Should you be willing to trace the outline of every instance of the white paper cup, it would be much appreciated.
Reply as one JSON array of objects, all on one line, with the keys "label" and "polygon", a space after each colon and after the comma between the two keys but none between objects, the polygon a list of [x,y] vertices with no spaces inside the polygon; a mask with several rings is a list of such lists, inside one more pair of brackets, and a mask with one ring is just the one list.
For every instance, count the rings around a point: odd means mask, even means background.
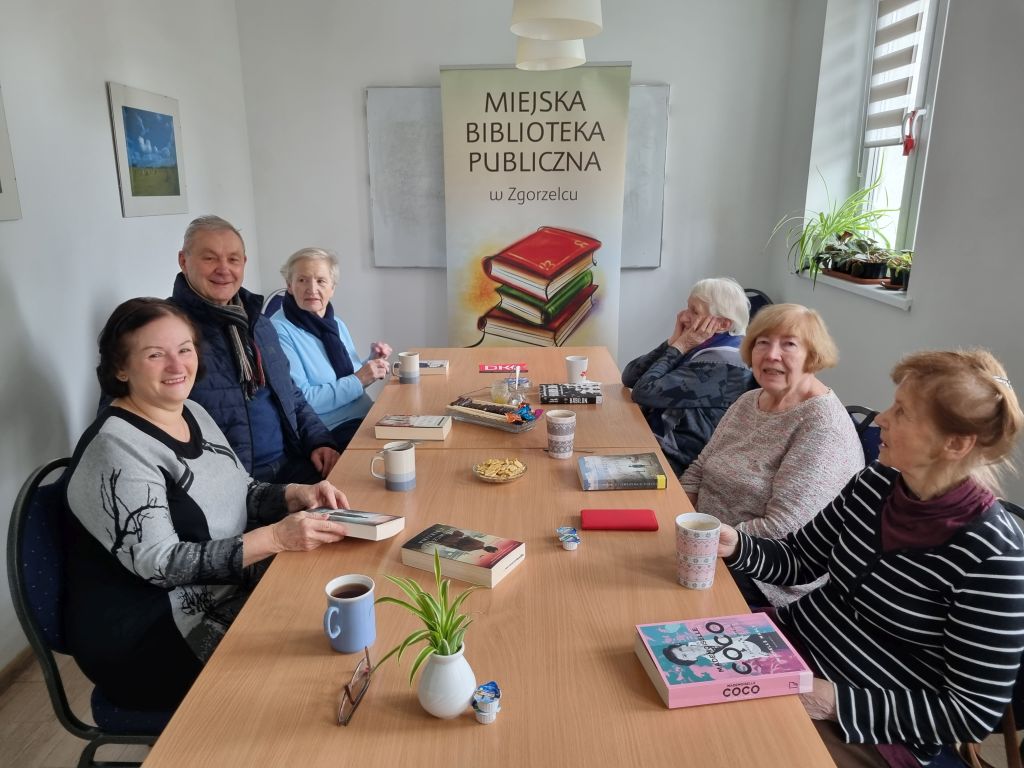
[{"label": "white paper cup", "polygon": [[548,446],[548,453],[552,458],[561,459],[568,459],[572,457],[576,419],[576,413],[568,410],[554,410],[544,413],[547,426]]}]

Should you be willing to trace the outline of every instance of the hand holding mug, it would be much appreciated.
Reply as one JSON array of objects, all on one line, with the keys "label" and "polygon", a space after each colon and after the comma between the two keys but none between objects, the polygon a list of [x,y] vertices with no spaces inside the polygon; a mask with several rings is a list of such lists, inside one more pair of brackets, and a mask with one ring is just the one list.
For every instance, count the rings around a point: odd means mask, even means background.
[{"label": "hand holding mug", "polygon": [[723,523],[721,526],[717,553],[719,557],[726,558],[733,555],[738,545],[738,533],[735,528]]}]

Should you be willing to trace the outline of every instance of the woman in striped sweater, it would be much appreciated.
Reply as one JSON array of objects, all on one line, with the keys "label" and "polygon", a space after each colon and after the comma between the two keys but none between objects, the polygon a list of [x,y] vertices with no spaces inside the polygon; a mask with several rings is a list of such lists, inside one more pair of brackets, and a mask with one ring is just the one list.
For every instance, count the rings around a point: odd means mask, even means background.
[{"label": "woman in striped sweater", "polygon": [[723,524],[719,553],[733,570],[778,585],[804,584],[828,573],[827,583],[777,612],[781,629],[804,649],[818,676],[804,703],[838,765],[910,766],[943,764],[943,745],[981,740],[993,730],[1011,696],[1024,648],[1024,534],[993,494],[995,469],[1007,461],[1024,418],[1003,366],[989,353],[981,350],[964,352],[921,352],[906,357],[892,370],[897,389],[892,407],[876,418],[883,438],[879,460],[855,476],[835,499],[805,526],[781,540],[755,538]]}]

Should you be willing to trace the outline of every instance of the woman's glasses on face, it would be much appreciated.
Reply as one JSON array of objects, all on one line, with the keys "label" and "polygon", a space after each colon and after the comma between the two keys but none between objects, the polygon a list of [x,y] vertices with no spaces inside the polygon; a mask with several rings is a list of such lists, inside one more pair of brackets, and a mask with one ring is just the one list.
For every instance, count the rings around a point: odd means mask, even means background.
[{"label": "woman's glasses on face", "polygon": [[337,720],[338,724],[347,726],[368,689],[373,670],[368,651],[368,646],[364,650],[364,658],[360,659],[349,682],[343,686],[339,701]]}]

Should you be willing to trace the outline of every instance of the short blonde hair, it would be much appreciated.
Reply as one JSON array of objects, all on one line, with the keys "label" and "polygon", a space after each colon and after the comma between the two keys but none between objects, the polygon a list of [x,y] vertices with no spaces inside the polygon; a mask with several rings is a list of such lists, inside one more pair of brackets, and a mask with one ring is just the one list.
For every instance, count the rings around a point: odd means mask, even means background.
[{"label": "short blonde hair", "polygon": [[767,305],[757,313],[748,328],[740,349],[741,357],[749,367],[752,363],[752,348],[758,337],[774,334],[797,336],[808,350],[804,373],[813,373],[836,366],[839,358],[837,347],[819,313],[802,305],[790,303]]},{"label": "short blonde hair", "polygon": [[1013,471],[1010,458],[1018,435],[1024,425],[1024,415],[1003,366],[984,348],[952,351],[922,351],[907,355],[892,369],[892,380],[898,385],[912,379],[914,397],[922,406],[934,427],[944,435],[973,435],[976,439],[976,447],[969,458],[974,478],[994,491],[999,491],[998,473],[1003,470]]}]

